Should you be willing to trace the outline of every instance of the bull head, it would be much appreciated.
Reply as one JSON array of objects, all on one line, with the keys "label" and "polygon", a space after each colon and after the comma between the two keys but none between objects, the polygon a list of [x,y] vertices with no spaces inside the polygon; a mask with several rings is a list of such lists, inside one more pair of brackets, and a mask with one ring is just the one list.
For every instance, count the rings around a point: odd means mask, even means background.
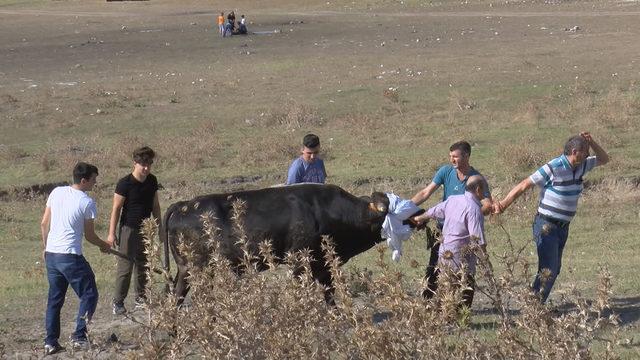
[{"label": "bull head", "polygon": [[389,205],[389,200],[386,195],[380,192],[373,192],[370,198],[366,199],[369,201],[369,209],[377,213],[381,216],[385,216],[387,214]]}]

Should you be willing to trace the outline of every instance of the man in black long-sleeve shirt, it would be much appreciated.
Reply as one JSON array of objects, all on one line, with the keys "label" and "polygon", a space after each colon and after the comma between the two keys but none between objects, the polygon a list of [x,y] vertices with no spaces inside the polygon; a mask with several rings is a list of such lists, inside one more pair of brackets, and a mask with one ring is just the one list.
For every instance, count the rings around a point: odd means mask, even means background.
[{"label": "man in black long-sleeve shirt", "polygon": [[[146,298],[145,292],[146,288],[148,265],[142,236],[140,232],[142,221],[152,215],[159,220],[161,215],[157,191],[158,187],[158,180],[150,171],[155,155],[154,151],[147,146],[134,150],[133,157],[133,171],[118,181],[115,191],[109,229],[108,241],[118,244],[121,252],[125,253],[130,260],[118,258],[116,279],[113,302],[113,313],[119,315],[125,313],[124,301],[128,293],[132,272],[135,272],[134,284],[136,296],[136,306],[144,305]],[[116,230],[119,218],[119,235],[116,237]]]}]

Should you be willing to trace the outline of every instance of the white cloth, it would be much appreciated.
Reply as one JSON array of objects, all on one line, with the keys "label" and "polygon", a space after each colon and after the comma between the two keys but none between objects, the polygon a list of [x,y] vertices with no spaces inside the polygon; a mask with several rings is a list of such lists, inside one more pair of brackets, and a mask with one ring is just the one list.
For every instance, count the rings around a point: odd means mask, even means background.
[{"label": "white cloth", "polygon": [[51,217],[50,226],[45,252],[82,255],[82,239],[84,232],[84,219],[95,219],[97,215],[96,202],[84,192],[80,190],[75,189],[70,186],[56,187],[48,197],[46,206],[51,209]]},{"label": "white cloth", "polygon": [[402,253],[402,242],[408,239],[411,235],[412,230],[409,225],[403,225],[402,222],[421,209],[410,200],[405,200],[392,193],[385,193],[389,200],[388,212],[382,225],[381,237],[387,239],[387,243],[392,251],[392,259],[397,262],[400,260]]}]

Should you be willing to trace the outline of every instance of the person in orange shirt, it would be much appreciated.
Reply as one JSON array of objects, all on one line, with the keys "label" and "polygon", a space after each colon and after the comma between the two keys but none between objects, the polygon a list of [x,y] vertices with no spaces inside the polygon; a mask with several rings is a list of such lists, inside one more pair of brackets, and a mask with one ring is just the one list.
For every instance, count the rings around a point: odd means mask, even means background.
[{"label": "person in orange shirt", "polygon": [[221,12],[217,19],[220,35],[224,37],[225,33],[225,29],[224,22],[225,18],[224,17],[224,12]]}]

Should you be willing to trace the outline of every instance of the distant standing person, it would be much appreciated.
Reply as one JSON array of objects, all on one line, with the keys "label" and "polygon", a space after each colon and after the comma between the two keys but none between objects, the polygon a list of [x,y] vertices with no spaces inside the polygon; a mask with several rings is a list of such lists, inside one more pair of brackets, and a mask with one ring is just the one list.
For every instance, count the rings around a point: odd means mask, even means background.
[{"label": "distant standing person", "polygon": [[235,29],[235,21],[236,19],[234,11],[232,11],[228,14],[227,19],[228,24],[232,27],[231,28],[232,33]]},{"label": "distant standing person", "polygon": [[[438,266],[435,270],[436,275],[440,274],[444,269],[449,269],[462,279],[462,274],[458,274],[463,264],[466,265],[466,282],[462,291],[462,300],[464,305],[470,308],[474,297],[475,282],[474,278],[477,260],[476,255],[472,253],[465,253],[475,239],[483,252],[486,251],[486,243],[484,233],[484,216],[481,209],[483,200],[487,192],[485,179],[480,175],[474,175],[469,177],[465,184],[465,192],[461,195],[452,195],[446,200],[429,209],[425,213],[414,218],[418,224],[431,218],[443,223],[442,231],[443,241],[439,247]],[[431,291],[437,291],[437,281],[431,289]]]},{"label": "distant standing person", "polygon": [[326,178],[327,177],[323,160],[318,157],[320,150],[320,140],[318,136],[313,134],[308,134],[303,138],[303,142],[301,151],[302,155],[293,161],[289,168],[286,185],[309,182],[312,183],[325,183]]},{"label": "distant standing person", "polygon": [[94,232],[94,221],[97,216],[96,202],[85,193],[95,186],[98,173],[97,167],[80,161],[73,169],[73,185],[56,187],[48,197],[41,225],[41,231],[44,250],[43,255],[46,265],[49,287],[45,322],[46,324],[45,355],[52,355],[65,349],[59,344],[60,330],[60,316],[69,284],[80,300],[75,330],[71,336],[72,347],[86,350],[90,345],[87,336],[87,324],[91,319],[96,309],[98,301],[98,292],[93,271],[83,255],[82,248],[82,235],[91,243],[101,248],[104,253],[113,245],[102,240]]},{"label": "distant standing person", "polygon": [[[532,290],[540,296],[541,302],[545,303],[560,271],[563,252],[568,236],[570,222],[576,213],[579,198],[583,189],[583,176],[594,167],[608,163],[610,157],[593,139],[589,132],[583,132],[568,139],[564,146],[563,155],[553,159],[541,167],[537,171],[514,187],[503,200],[494,203],[494,213],[500,213],[507,209],[516,199],[526,191],[534,186],[538,186],[541,190],[537,213],[534,218],[533,227],[533,235],[536,245],[538,256],[538,272],[532,285]],[[595,156],[590,156],[589,149],[595,151]]]},{"label": "distant standing person", "polygon": [[[129,259],[118,258],[116,279],[113,302],[113,313],[119,315],[127,313],[123,303],[128,293],[133,271],[135,276],[134,281],[136,307],[141,307],[145,305],[148,266],[143,239],[140,230],[143,220],[153,215],[159,221],[161,214],[158,196],[158,180],[150,171],[155,157],[155,152],[147,146],[136,149],[133,153],[133,171],[119,180],[115,190],[109,228],[109,241],[119,245],[120,251],[126,254]],[[119,227],[118,236],[115,235],[119,220]]]},{"label": "distant standing person", "polygon": [[226,36],[225,35],[225,26],[224,24],[225,20],[224,16],[224,12],[221,12],[219,16],[217,18],[217,23],[219,28],[219,32],[222,37]]},{"label": "distant standing person", "polygon": [[[442,201],[446,201],[451,195],[461,195],[465,193],[465,187],[468,180],[471,176],[480,175],[478,171],[470,165],[471,145],[466,141],[460,141],[451,145],[449,149],[449,156],[450,164],[444,165],[438,169],[430,184],[416,194],[412,199],[415,205],[419,205],[426,201],[441,186],[443,186],[443,194]],[[425,298],[431,298],[434,294],[438,280],[438,273],[435,272],[438,260],[440,243],[436,242],[435,244],[429,244],[431,247],[431,251],[428,265],[427,265],[425,278],[427,285],[422,294]],[[492,198],[487,185],[482,201],[482,211],[484,215],[490,214],[492,210]],[[438,219],[438,229],[442,230],[444,222]]]}]

